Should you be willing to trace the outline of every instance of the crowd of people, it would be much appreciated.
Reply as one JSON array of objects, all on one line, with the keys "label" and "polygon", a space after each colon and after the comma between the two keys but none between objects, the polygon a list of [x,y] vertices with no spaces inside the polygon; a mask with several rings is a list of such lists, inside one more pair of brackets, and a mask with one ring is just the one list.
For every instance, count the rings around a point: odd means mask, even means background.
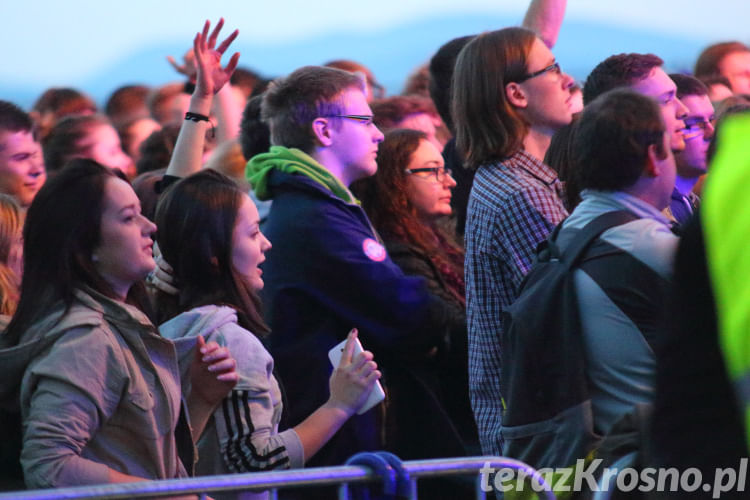
[{"label": "crowd of people", "polygon": [[[185,81],[156,88],[130,84],[115,90],[102,110],[80,90],[56,87],[45,92],[29,112],[0,99],[0,358],[7,369],[0,385],[3,489],[48,488],[342,464],[357,452],[384,449],[406,459],[493,455],[520,459],[535,467],[565,468],[597,454],[615,459],[635,449],[641,465],[705,470],[736,465],[748,452],[746,417],[750,363],[736,322],[722,321],[732,302],[734,319],[750,308],[739,284],[727,295],[732,276],[717,249],[724,234],[737,247],[743,228],[718,216],[724,171],[742,168],[741,115],[750,108],[750,48],[737,41],[709,45],[697,60],[694,74],[668,74],[657,54],[615,54],[596,65],[581,86],[562,70],[552,52],[563,22],[566,0],[532,0],[522,25],[449,40],[409,77],[404,95],[387,97],[368,67],[344,59],[301,68],[271,81],[239,66],[239,53],[222,62],[238,32],[220,39],[224,21],[206,22],[181,62],[169,60]],[[567,357],[540,346],[541,370],[522,372],[512,355],[528,338],[507,336],[510,307],[527,291],[524,280],[548,246],[564,252],[613,212],[620,218],[602,229],[571,270],[575,285],[560,324],[575,316],[576,346]],[[472,482],[437,478],[419,486],[425,499],[471,498]],[[531,392],[539,372],[556,379],[550,402]],[[378,380],[386,391],[385,401],[359,414]],[[332,498],[332,489],[289,493],[289,498]],[[340,364],[332,367],[328,352],[345,340]],[[730,255],[739,270],[748,258],[739,250]],[[267,498],[266,492],[248,492],[226,498]],[[567,405],[570,394],[585,395],[581,404]]]}]

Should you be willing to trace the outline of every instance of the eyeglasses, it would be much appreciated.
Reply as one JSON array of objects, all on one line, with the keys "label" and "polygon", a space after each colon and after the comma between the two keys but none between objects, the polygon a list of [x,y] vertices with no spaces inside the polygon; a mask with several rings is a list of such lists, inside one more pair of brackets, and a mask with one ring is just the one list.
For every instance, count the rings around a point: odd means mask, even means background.
[{"label": "eyeglasses", "polygon": [[374,116],[372,115],[328,115],[323,118],[343,118],[353,120],[363,124],[368,125],[373,124]]},{"label": "eyeglasses", "polygon": [[700,129],[704,131],[708,129],[709,125],[713,126],[715,122],[715,118],[708,119],[701,117],[688,117],[683,119],[687,129]]},{"label": "eyeglasses", "polygon": [[548,72],[553,72],[558,75],[560,75],[562,71],[558,62],[555,62],[550,65],[542,69],[532,73],[527,74],[517,81],[517,83],[521,83],[526,81],[532,78],[539,76]]},{"label": "eyeglasses", "polygon": [[447,177],[452,175],[452,171],[450,168],[436,167],[424,167],[426,168],[405,169],[405,173],[409,175],[413,174],[417,174],[417,176],[426,179],[433,179],[437,182],[443,183]]},{"label": "eyeglasses", "polygon": [[708,131],[709,133],[709,126],[713,127],[715,124],[715,118],[707,119],[703,117],[688,117],[683,119],[686,126],[684,130],[684,139],[688,139],[700,136],[705,136]]}]

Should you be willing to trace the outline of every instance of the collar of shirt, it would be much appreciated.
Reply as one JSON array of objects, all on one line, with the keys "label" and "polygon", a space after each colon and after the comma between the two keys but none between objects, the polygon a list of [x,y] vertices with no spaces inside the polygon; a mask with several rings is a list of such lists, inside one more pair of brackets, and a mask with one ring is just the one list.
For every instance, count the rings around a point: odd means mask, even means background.
[{"label": "collar of shirt", "polygon": [[648,203],[636,197],[622,191],[603,191],[588,189],[581,192],[582,201],[580,205],[583,205],[582,209],[592,209],[597,212],[612,210],[626,209],[641,218],[651,218],[669,226],[669,219],[655,207]]},{"label": "collar of shirt", "polygon": [[522,149],[515,153],[510,157],[502,162],[506,167],[522,169],[532,176],[544,183],[551,186],[556,186],[561,184],[556,172],[537,158],[524,150]]}]

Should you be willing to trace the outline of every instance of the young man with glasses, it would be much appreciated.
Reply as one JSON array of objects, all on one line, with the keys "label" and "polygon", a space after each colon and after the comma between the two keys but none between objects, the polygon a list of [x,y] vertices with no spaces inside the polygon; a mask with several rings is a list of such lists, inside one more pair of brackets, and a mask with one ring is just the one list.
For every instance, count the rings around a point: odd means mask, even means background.
[{"label": "young man with glasses", "polygon": [[[332,369],[326,353],[356,327],[364,347],[373,351],[379,365],[388,378],[384,385],[392,392],[388,411],[397,411],[394,395],[411,391],[424,400],[424,390],[411,369],[440,350],[451,318],[443,302],[428,293],[423,279],[406,276],[392,261],[348,186],[354,181],[376,173],[376,154],[383,135],[373,123],[362,80],[353,74],[333,68],[304,67],[272,83],[264,97],[261,113],[271,128],[271,151],[254,157],[248,162],[247,175],[259,199],[274,199],[263,231],[273,245],[263,266],[265,315],[272,329],[269,345],[289,403],[287,425],[294,426],[327,400],[327,379]],[[378,407],[350,420],[307,465],[341,465],[356,452],[394,446],[382,441],[383,407]],[[444,426],[432,408],[422,408],[423,412],[413,411],[413,427],[447,443],[447,433],[435,430]],[[445,457],[463,453],[460,447],[451,449]]]},{"label": "young man with glasses", "polygon": [[503,309],[515,299],[518,286],[530,268],[536,247],[567,214],[560,197],[560,183],[555,172],[542,162],[553,134],[572,120],[570,87],[574,84],[572,78],[561,71],[549,49],[532,31],[521,28],[507,28],[481,34],[466,45],[457,58],[452,89],[453,114],[458,150],[464,155],[468,168],[477,169],[468,205],[465,237],[467,310],[469,337],[469,389],[483,453],[490,455],[501,455],[503,407],[500,390],[502,319]]},{"label": "young man with glasses", "polygon": [[687,114],[683,119],[686,126],[684,132],[685,149],[675,154],[677,175],[669,206],[666,211],[668,217],[683,227],[698,207],[701,199],[691,191],[700,177],[707,172],[707,151],[714,134],[715,114],[713,106],[708,95],[708,88],[699,80],[691,76],[679,74],[669,74],[670,78],[674,81],[677,87],[677,96],[687,109]]}]

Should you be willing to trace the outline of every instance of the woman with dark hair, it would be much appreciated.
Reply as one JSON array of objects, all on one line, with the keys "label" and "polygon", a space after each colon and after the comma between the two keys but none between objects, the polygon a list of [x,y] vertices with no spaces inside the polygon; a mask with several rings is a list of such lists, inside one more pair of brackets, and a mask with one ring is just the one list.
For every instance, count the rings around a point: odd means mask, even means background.
[{"label": "woman with dark hair", "polygon": [[[141,215],[138,200],[130,185],[112,170],[89,160],[77,159],[44,185],[27,212],[24,230],[24,273],[22,290],[16,313],[0,341],[5,349],[0,354],[5,370],[0,392],[4,400],[19,391],[24,440],[20,459],[27,487],[52,487],[184,477],[192,464],[192,444],[177,441],[190,432],[184,418],[175,345],[160,336],[147,315],[149,309],[142,280],[155,267],[151,247],[155,226]],[[192,391],[185,395],[193,433],[199,434],[216,405],[237,381],[233,360],[223,347],[198,339],[191,368]]]},{"label": "woman with dark hair", "polygon": [[46,169],[51,174],[60,170],[70,160],[76,158],[88,158],[108,167],[122,171],[129,178],[133,178],[135,174],[135,166],[131,158],[123,151],[119,135],[106,116],[96,114],[90,115],[67,117],[56,123],[42,142]]},{"label": "woman with dark hair", "polygon": [[300,467],[363,405],[380,375],[369,351],[353,357],[354,334],[350,334],[341,363],[330,378],[330,397],[327,403],[294,428],[278,433],[282,407],[281,390],[273,374],[273,360],[256,335],[266,335],[269,329],[262,320],[257,292],[264,286],[259,267],[272,244],[260,233],[258,212],[248,195],[229,178],[212,170],[204,170],[175,183],[165,192],[157,207],[156,222],[167,231],[159,231],[158,243],[164,257],[171,265],[179,292],[175,295],[156,292],[162,334],[169,338],[188,338],[202,335],[228,347],[238,362],[239,384],[215,411],[213,419],[200,438],[198,472],[205,475]]},{"label": "woman with dark hair", "polygon": [[[434,412],[433,421],[444,419],[447,431],[440,440],[430,443],[416,441],[418,433],[403,429],[403,420],[391,422],[390,426],[398,436],[393,441],[405,458],[423,458],[427,456],[450,456],[463,453],[463,446],[454,447],[451,455],[446,454],[452,434],[454,441],[467,445],[476,444],[477,436],[468,402],[467,355],[467,342],[463,269],[464,251],[438,223],[441,218],[451,215],[451,191],[456,184],[449,170],[445,170],[442,155],[423,132],[407,129],[396,129],[386,134],[377,154],[378,171],[374,176],[354,182],[351,190],[360,198],[362,205],[375,228],[383,239],[389,255],[405,274],[424,277],[432,294],[441,298],[449,310],[450,323],[446,325],[445,342],[434,358],[415,368],[441,412]],[[407,408],[414,408],[414,404],[407,404]]]}]

